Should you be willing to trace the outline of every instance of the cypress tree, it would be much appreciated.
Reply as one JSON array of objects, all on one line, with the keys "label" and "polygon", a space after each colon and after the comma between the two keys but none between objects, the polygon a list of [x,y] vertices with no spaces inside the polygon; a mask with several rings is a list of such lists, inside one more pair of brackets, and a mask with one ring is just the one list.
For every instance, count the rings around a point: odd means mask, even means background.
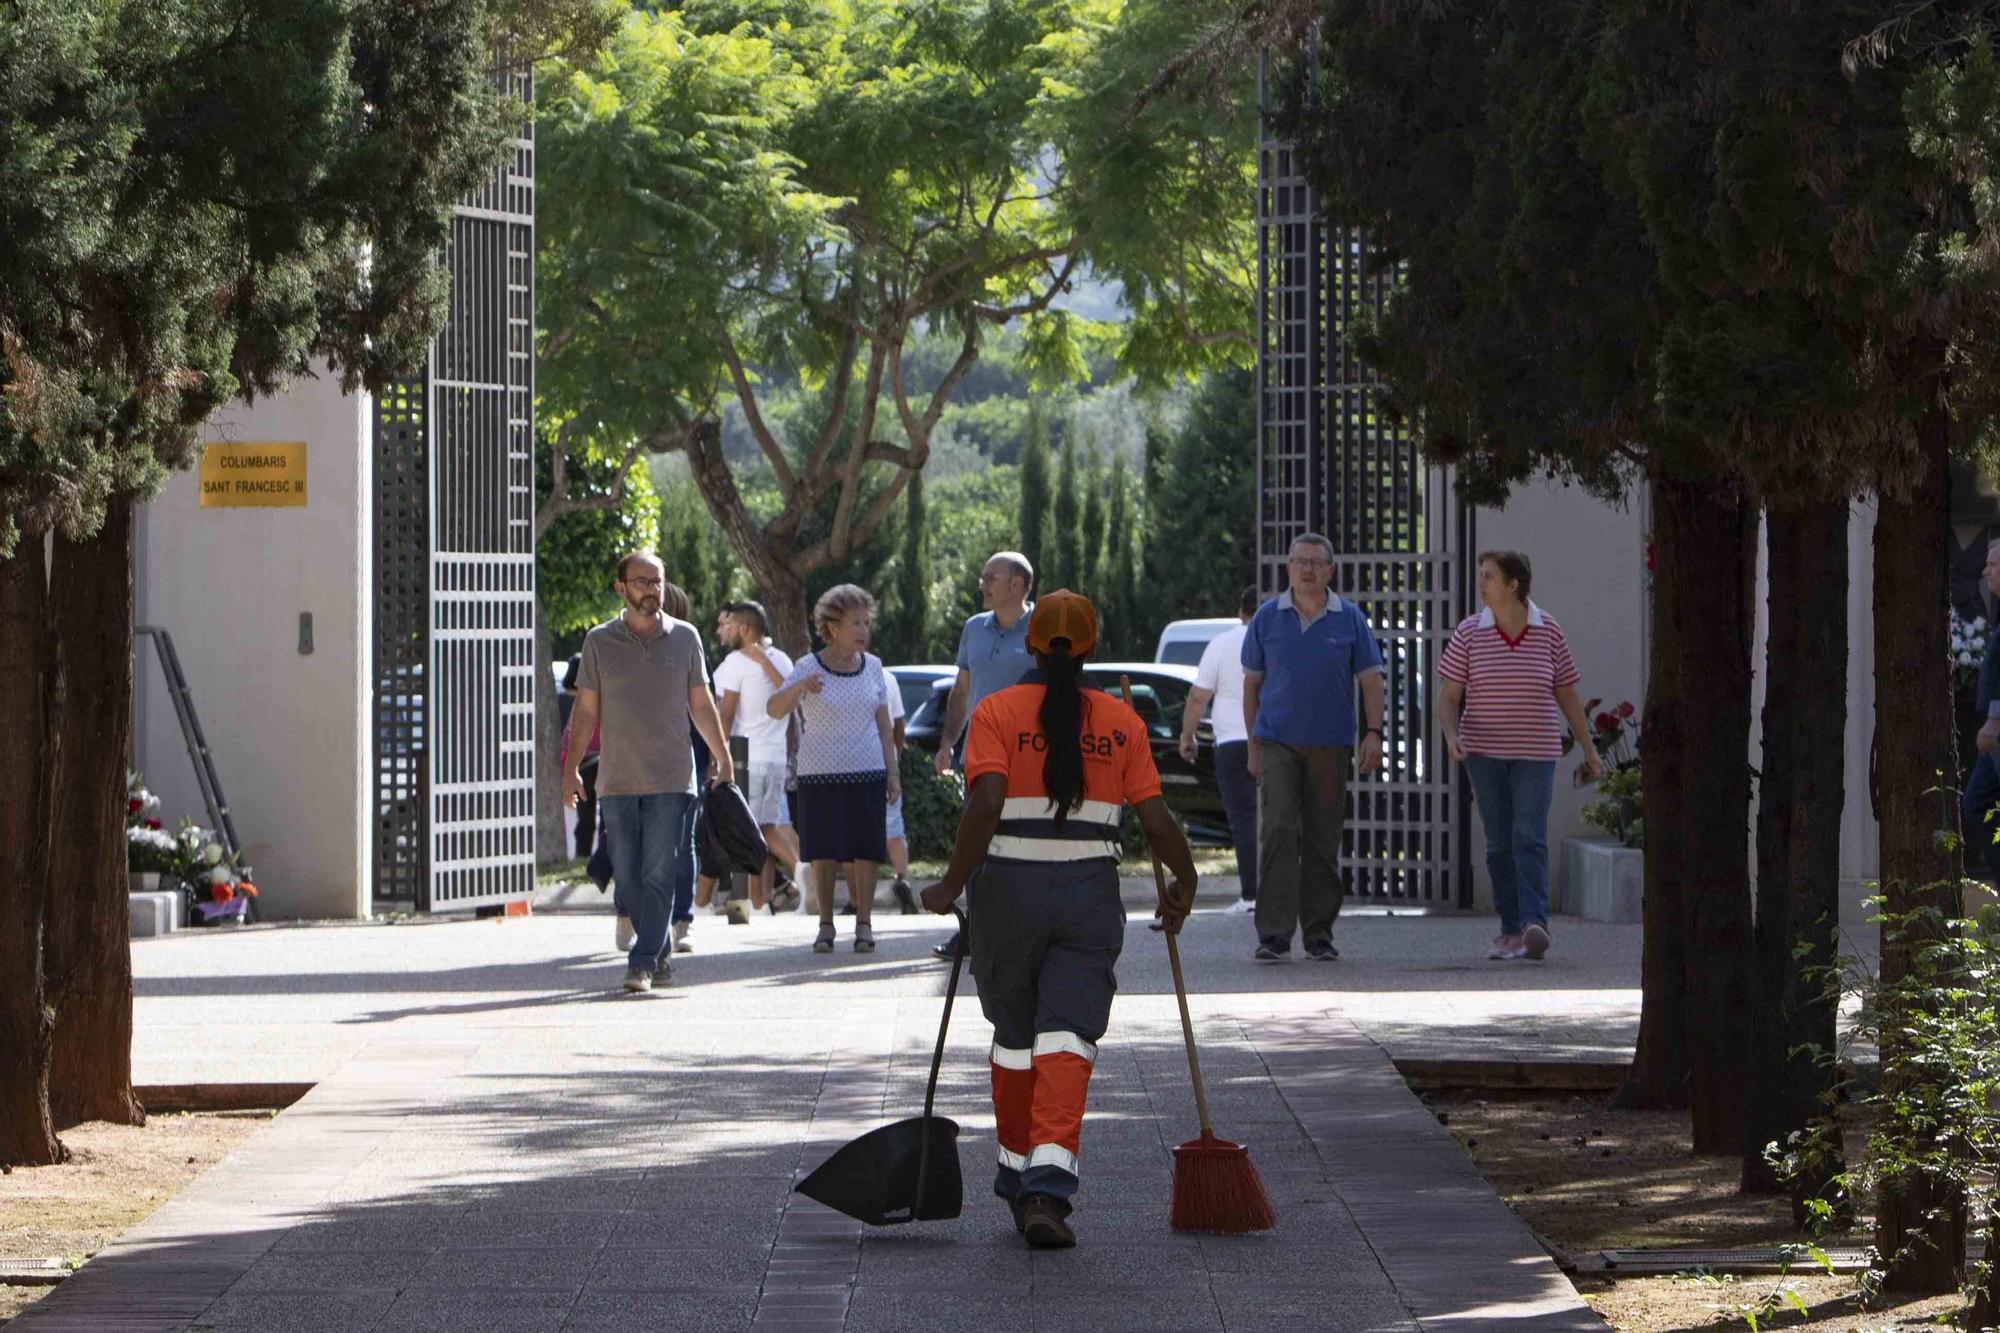
[{"label": "cypress tree", "polygon": [[1114,457],[1109,476],[1110,491],[1106,532],[1103,590],[1107,603],[1104,618],[1115,655],[1136,656],[1143,648],[1142,628],[1137,621],[1137,596],[1134,561],[1129,469],[1123,454]]},{"label": "cypress tree", "polygon": [[924,658],[929,637],[928,577],[930,562],[923,473],[919,470],[912,478],[907,489],[906,510],[896,577],[895,637],[885,647],[906,660],[915,661]]},{"label": "cypress tree", "polygon": [[1094,598],[1102,598],[1106,591],[1100,581],[1105,530],[1105,515],[1103,491],[1105,478],[1100,453],[1093,441],[1089,448],[1083,483],[1084,503],[1080,536],[1082,547],[1080,565],[1081,589]]},{"label": "cypress tree", "polygon": [[1082,573],[1083,556],[1079,494],[1079,470],[1075,434],[1067,431],[1063,445],[1054,506],[1053,563],[1052,577],[1044,582],[1046,587],[1076,589]]},{"label": "cypress tree", "polygon": [[1041,398],[1030,398],[1027,433],[1021,452],[1020,471],[1019,528],[1020,549],[1037,572],[1038,584],[1048,577],[1045,537],[1051,504],[1050,455],[1046,406]]}]

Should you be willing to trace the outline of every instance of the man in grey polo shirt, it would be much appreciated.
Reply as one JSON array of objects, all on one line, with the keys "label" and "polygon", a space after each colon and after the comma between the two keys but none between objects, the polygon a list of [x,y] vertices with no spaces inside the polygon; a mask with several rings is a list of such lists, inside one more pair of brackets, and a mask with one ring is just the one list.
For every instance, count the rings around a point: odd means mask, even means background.
[{"label": "man in grey polo shirt", "polygon": [[[712,695],[699,635],[692,625],[660,613],[664,568],[651,552],[636,552],[620,560],[615,588],[626,604],[621,616],[591,630],[584,639],[572,725],[587,735],[601,727],[598,791],[599,814],[620,897],[620,914],[631,917],[637,930],[623,984],[626,991],[643,992],[668,979],[671,969],[665,951],[677,871],[691,874],[696,788],[689,723],[698,729],[716,763],[715,781],[733,781],[733,764]],[[583,785],[574,755],[565,776],[564,802],[575,804]]]},{"label": "man in grey polo shirt", "polygon": [[[1007,550],[988,558],[979,579],[984,611],[969,618],[963,626],[957,654],[957,676],[949,696],[935,763],[940,777],[952,771],[955,748],[972,712],[985,697],[1018,683],[1035,665],[1026,642],[1034,572],[1026,556]],[[952,959],[961,942],[956,935],[932,951],[940,959]]]}]

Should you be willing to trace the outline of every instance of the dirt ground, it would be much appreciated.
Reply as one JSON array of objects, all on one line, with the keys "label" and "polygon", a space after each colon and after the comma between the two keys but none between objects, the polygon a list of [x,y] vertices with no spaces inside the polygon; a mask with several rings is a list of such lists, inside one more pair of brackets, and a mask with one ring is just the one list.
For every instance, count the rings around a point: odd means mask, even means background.
[{"label": "dirt ground", "polygon": [[[1583,1254],[1608,1248],[1691,1247],[1731,1248],[1801,1242],[1783,1199],[1739,1194],[1736,1158],[1694,1158],[1686,1112],[1618,1112],[1601,1096],[1509,1098],[1485,1094],[1430,1093],[1422,1099],[1476,1160],[1483,1174],[1536,1233],[1560,1253]],[[1580,1294],[1613,1328],[1631,1333],[1677,1333],[1698,1329],[1750,1329],[1745,1313],[1755,1316],[1757,1329],[1808,1329],[1823,1333],[1939,1326],[1960,1305],[1956,1296],[1895,1303],[1868,1312],[1860,1309],[1858,1279],[1814,1270],[1786,1275],[1716,1275],[1703,1272],[1615,1279],[1572,1273]],[[1827,1244],[1868,1244],[1867,1234],[1827,1238]],[[1784,1292],[1794,1294],[1810,1313],[1802,1318]]]},{"label": "dirt ground", "polygon": [[[272,1117],[273,1111],[154,1114],[142,1128],[93,1123],[67,1129],[60,1135],[73,1159],[61,1166],[12,1169],[0,1177],[0,1257],[15,1259],[65,1258],[73,1268],[147,1215]],[[0,1323],[5,1323],[54,1289],[47,1286],[21,1287],[0,1285]]]}]

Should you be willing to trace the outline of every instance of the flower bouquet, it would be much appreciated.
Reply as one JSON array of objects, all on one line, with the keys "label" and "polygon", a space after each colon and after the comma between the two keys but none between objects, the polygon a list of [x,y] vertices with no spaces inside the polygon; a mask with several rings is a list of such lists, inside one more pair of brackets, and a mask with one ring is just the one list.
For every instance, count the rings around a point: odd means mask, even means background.
[{"label": "flower bouquet", "polygon": [[1976,616],[1967,621],[1955,608],[1951,608],[1949,618],[1949,635],[1951,664],[1958,684],[1967,689],[1976,690],[1980,670],[1985,658],[1990,627],[1983,616]]}]

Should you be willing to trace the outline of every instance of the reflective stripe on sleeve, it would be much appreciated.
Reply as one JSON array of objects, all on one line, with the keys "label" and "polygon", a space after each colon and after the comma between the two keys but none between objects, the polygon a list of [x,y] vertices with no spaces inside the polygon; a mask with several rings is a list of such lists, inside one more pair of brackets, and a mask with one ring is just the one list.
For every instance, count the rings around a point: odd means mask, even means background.
[{"label": "reflective stripe on sleeve", "polygon": [[1033,1057],[1039,1050],[1006,1048],[994,1043],[990,1053],[990,1062],[993,1066],[1004,1069],[1024,1071],[1033,1070]]},{"label": "reflective stripe on sleeve", "polygon": [[1096,1045],[1071,1032],[1061,1031],[1037,1033],[1032,1050],[1035,1058],[1064,1053],[1075,1055],[1094,1065],[1097,1049]]}]

